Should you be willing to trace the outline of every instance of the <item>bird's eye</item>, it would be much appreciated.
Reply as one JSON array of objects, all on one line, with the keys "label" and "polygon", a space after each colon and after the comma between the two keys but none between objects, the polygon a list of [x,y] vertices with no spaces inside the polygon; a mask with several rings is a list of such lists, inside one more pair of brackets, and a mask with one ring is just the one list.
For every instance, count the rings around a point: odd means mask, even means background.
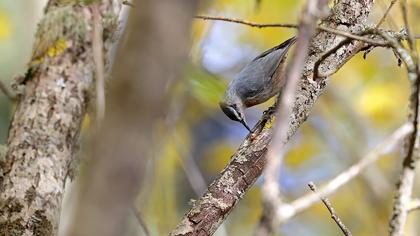
[{"label": "bird's eye", "polygon": [[242,120],[242,118],[238,112],[236,106],[237,105],[233,105],[229,107],[229,111],[230,110],[234,117],[235,118],[230,118],[233,120],[238,121]]},{"label": "bird's eye", "polygon": [[220,107],[222,110],[226,115],[227,116],[232,120],[236,121],[240,121],[240,117],[237,111],[233,106],[227,105],[228,106],[221,104]]},{"label": "bird's eye", "polygon": [[236,104],[229,104],[229,105],[224,103],[220,103],[219,105],[222,110],[230,119],[235,121],[239,121],[243,120],[243,118],[240,113],[238,109]]}]

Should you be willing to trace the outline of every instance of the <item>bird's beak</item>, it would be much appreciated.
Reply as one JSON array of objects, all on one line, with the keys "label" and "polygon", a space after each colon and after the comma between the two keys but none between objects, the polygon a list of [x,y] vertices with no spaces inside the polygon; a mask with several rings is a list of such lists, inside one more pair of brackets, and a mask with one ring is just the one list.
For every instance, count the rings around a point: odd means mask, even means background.
[{"label": "bird's beak", "polygon": [[251,130],[244,119],[241,119],[240,121],[251,134],[252,132]]}]

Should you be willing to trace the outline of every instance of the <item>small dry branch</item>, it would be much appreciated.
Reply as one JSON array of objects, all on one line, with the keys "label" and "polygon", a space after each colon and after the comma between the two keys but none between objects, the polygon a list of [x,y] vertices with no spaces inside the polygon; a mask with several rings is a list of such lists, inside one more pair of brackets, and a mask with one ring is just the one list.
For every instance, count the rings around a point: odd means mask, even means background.
[{"label": "small dry branch", "polygon": [[[331,217],[336,223],[343,233],[344,235],[348,236],[352,236],[351,232],[350,231],[345,225],[339,217],[332,206],[328,198],[319,195],[319,197],[330,213],[331,215]],[[308,185],[311,190],[315,193],[317,193],[317,189],[315,184],[312,182],[311,181]]]}]

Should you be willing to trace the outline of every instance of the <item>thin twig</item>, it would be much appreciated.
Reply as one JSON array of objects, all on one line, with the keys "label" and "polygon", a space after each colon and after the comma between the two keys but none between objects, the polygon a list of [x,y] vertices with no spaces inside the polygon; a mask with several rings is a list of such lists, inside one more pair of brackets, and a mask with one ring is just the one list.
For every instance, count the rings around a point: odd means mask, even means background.
[{"label": "thin twig", "polygon": [[390,11],[395,4],[397,0],[392,0],[389,6],[380,20],[377,24],[375,28],[378,29],[383,22],[384,22]]},{"label": "thin twig", "polygon": [[103,119],[105,115],[105,87],[104,82],[105,78],[104,71],[104,67],[103,44],[103,37],[102,39],[103,31],[101,21],[101,14],[99,9],[100,5],[98,4],[93,5],[92,9],[93,21],[93,45],[92,45],[94,64],[95,62],[96,94],[96,109],[97,113],[96,115],[98,126]]},{"label": "thin twig", "polygon": [[416,65],[418,62],[418,55],[416,49],[416,42],[414,37],[412,33],[411,32],[411,28],[409,24],[408,17],[408,13],[407,0],[401,0],[400,3],[403,19],[405,27],[408,37],[408,44],[411,51],[412,56],[415,63]]},{"label": "thin twig", "polygon": [[261,28],[272,27],[292,28],[298,28],[298,24],[292,24],[272,23],[258,23],[244,20],[235,18],[222,17],[218,16],[210,16],[198,15],[193,17],[197,19],[207,20],[222,21],[236,23],[246,25],[253,27]]},{"label": "thin twig", "polygon": [[314,63],[314,67],[313,80],[315,80],[318,78],[324,78],[329,76],[335,73],[336,72],[335,70],[328,73],[320,73],[319,71],[319,67],[323,61],[342,47],[351,43],[353,40],[349,38],[346,39],[342,41],[334,47],[321,55],[319,59]]},{"label": "thin twig", "polygon": [[[400,142],[409,134],[413,131],[413,127],[411,123],[406,123],[392,133],[389,137],[379,144],[369,152],[356,163],[329,181],[319,189],[319,193],[324,196],[327,196],[333,193],[357,176],[370,165],[386,154],[395,149]],[[277,213],[280,223],[285,222],[292,217],[308,208],[317,202],[317,196],[313,194],[308,194],[299,198],[288,204],[285,204],[277,209]]]},{"label": "thin twig", "polygon": [[[198,15],[193,18],[205,20],[223,21],[227,22],[236,23],[253,27],[260,28],[276,27],[283,28],[298,28],[298,24],[276,23],[258,23],[244,20],[235,18],[222,17],[218,16],[210,16]],[[327,32],[337,35],[365,42],[371,45],[382,46],[383,43],[367,38],[349,32],[331,28],[325,26],[319,25],[316,29]]]},{"label": "thin twig", "polygon": [[[315,64],[314,74],[314,78],[318,78],[327,77],[330,75],[335,73],[337,71],[333,71],[327,74],[319,74],[318,68],[322,62],[324,60],[330,55],[336,51],[343,46],[348,44],[356,40],[367,43],[372,46],[379,46],[384,47],[388,46],[388,43],[384,41],[380,41],[365,37],[362,36],[373,32],[368,30],[358,35],[345,31],[343,31],[319,25],[316,29],[331,33],[337,35],[342,36],[347,38],[332,49],[326,52]],[[236,23],[258,28],[273,27],[294,28],[299,27],[295,24],[268,23],[267,24],[248,21],[240,19],[224,17],[214,16],[208,16],[198,15],[193,18],[199,19],[208,20],[222,21]],[[377,27],[380,25],[378,23]]]},{"label": "thin twig", "polygon": [[[341,220],[335,211],[330,202],[327,198],[320,195],[319,196],[319,197],[322,201],[330,213],[332,218],[336,223],[343,233],[344,235],[348,236],[352,236],[351,232],[349,230]],[[315,193],[317,194],[317,190],[316,185],[312,182],[311,181],[308,185],[311,190]]]},{"label": "thin twig", "polygon": [[[398,27],[396,23],[395,22],[395,21],[392,16],[388,13],[388,14],[386,21],[387,22],[389,27],[394,30],[398,29]],[[377,5],[381,5],[380,6],[384,13],[385,12],[386,12],[389,6],[386,5],[388,4],[385,4],[384,0],[380,0],[376,2],[379,4]]]},{"label": "thin twig", "polygon": [[[320,73],[319,70],[319,66],[321,65],[323,61],[342,47],[351,43],[354,41],[354,37],[352,38],[349,37],[340,42],[340,43],[323,54],[320,57],[315,63],[314,65],[314,69],[313,78],[314,80],[318,78],[324,78],[329,76],[337,72],[338,71],[334,70],[329,72]],[[372,41],[371,42],[370,46],[383,47],[390,47],[392,46],[389,40],[385,40],[383,36],[384,34],[388,34],[388,33],[392,34],[395,38],[399,40],[404,39],[406,38],[404,34],[391,31],[382,31],[384,30],[373,28],[375,29],[368,29],[358,34],[361,36],[366,35],[371,35],[376,36],[381,35],[382,40],[378,41],[374,39],[369,39]],[[367,41],[361,41],[366,43],[370,43]],[[362,47],[359,48],[362,49]]]},{"label": "thin twig", "polygon": [[351,39],[361,41],[373,46],[386,46],[386,42],[380,41],[379,41],[365,37],[361,37],[365,34],[355,34],[345,31],[338,30],[336,29],[330,28],[323,26],[318,26],[317,29],[325,31],[331,33]]}]

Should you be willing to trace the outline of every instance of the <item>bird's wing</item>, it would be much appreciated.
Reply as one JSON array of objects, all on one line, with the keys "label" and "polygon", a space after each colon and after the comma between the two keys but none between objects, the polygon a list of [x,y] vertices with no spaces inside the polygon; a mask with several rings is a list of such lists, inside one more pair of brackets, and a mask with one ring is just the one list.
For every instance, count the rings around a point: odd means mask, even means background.
[{"label": "bird's wing", "polygon": [[293,37],[279,45],[262,53],[244,67],[234,79],[229,87],[235,88],[237,94],[244,100],[256,100],[252,103],[258,104],[266,100],[272,96],[271,91],[273,89],[267,89],[267,86],[274,86],[270,81],[275,72],[278,67],[281,60],[286,54],[289,48],[295,41],[295,37]]},{"label": "bird's wing", "polygon": [[262,66],[264,68],[260,68],[266,73],[264,77],[265,78],[271,78],[274,74],[277,68],[287,53],[290,47],[291,46],[295,43],[296,39],[296,37],[292,37],[280,44],[262,53],[258,56],[252,61],[256,63],[258,60],[258,64]]}]

